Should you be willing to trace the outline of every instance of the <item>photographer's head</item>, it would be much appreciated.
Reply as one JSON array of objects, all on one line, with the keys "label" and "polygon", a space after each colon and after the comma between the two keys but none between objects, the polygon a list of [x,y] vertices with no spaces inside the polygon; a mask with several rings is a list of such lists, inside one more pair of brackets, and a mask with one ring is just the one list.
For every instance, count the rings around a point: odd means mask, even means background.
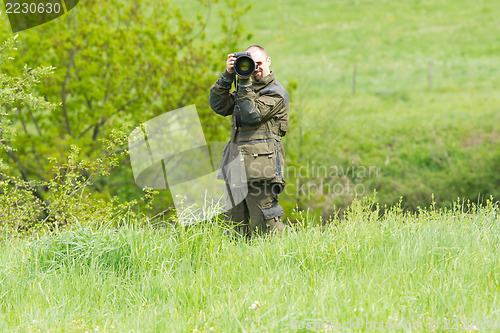
[{"label": "photographer's head", "polygon": [[267,54],[264,48],[258,45],[253,45],[244,50],[251,53],[252,58],[258,66],[258,67],[255,71],[251,76],[253,81],[258,81],[265,77],[270,73],[270,69],[271,59]]}]

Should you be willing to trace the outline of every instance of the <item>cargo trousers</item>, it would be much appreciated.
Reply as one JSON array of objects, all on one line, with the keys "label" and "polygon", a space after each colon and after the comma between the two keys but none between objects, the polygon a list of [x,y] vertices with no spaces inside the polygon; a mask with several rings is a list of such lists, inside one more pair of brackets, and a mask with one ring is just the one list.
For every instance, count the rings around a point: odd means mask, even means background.
[{"label": "cargo trousers", "polygon": [[245,199],[227,211],[224,215],[224,220],[228,226],[235,230],[235,234],[248,238],[253,234],[264,235],[270,233],[282,233],[285,227],[280,217],[283,213],[283,209],[278,203],[278,195],[282,190],[282,185],[277,183],[257,182],[250,182],[248,185],[248,192]]}]

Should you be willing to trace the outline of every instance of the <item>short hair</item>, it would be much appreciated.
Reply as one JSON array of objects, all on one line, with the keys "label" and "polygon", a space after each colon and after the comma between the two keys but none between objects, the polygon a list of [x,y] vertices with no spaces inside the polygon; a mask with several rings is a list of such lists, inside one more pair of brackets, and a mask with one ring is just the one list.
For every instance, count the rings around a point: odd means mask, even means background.
[{"label": "short hair", "polygon": [[249,51],[250,49],[255,48],[262,52],[263,54],[264,52],[265,57],[268,58],[268,55],[266,51],[262,46],[258,45],[252,45],[248,47],[245,51]]}]

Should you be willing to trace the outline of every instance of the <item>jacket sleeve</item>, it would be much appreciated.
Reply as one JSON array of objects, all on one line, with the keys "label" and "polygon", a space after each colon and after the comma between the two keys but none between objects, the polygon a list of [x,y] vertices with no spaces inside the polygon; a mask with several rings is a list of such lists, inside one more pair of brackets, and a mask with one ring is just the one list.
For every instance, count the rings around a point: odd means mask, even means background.
[{"label": "jacket sleeve", "polygon": [[238,93],[236,103],[240,109],[241,117],[241,121],[247,124],[258,124],[266,121],[270,119],[278,113],[282,109],[285,99],[276,89],[270,88],[264,88],[260,93],[260,95],[255,93],[252,89],[252,85],[249,79],[240,79],[238,83]]},{"label": "jacket sleeve", "polygon": [[212,85],[210,89],[209,104],[212,109],[218,114],[225,116],[232,115],[234,110],[235,102],[235,98],[234,93],[230,93],[231,86],[233,81],[233,75],[226,71],[225,71],[216,82]]}]

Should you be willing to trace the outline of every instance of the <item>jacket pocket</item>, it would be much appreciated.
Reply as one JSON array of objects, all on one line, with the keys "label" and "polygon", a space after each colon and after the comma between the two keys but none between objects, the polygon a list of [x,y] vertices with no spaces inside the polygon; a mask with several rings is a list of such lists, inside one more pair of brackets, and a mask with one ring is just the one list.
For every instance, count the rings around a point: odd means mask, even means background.
[{"label": "jacket pocket", "polygon": [[274,144],[271,142],[258,142],[244,145],[240,145],[240,150],[244,158],[244,163],[246,175],[248,181],[265,180],[271,180],[275,178],[276,172],[276,156]]}]

